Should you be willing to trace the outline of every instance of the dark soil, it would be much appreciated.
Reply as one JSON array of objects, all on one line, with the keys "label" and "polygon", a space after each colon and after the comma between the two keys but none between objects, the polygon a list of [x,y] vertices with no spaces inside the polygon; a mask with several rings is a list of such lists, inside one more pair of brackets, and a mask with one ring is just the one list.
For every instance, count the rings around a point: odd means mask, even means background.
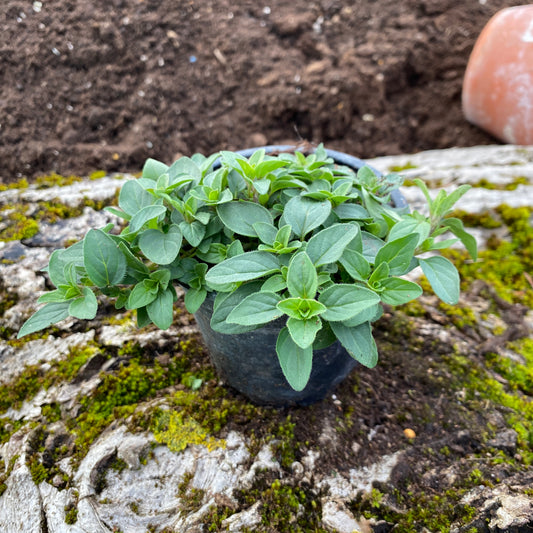
[{"label": "dark soil", "polygon": [[484,25],[498,9],[517,4],[508,0],[458,2],[454,0],[390,0],[369,1],[316,0],[278,0],[260,3],[249,0],[96,0],[92,2],[77,0],[34,1],[30,0],[5,0],[0,3],[0,183],[47,173],[82,174],[98,169],[138,172],[147,156],[170,162],[176,155],[305,140],[319,142],[364,158],[429,149],[492,143],[496,140],[464,121],[460,103],[462,78],[472,46]]}]

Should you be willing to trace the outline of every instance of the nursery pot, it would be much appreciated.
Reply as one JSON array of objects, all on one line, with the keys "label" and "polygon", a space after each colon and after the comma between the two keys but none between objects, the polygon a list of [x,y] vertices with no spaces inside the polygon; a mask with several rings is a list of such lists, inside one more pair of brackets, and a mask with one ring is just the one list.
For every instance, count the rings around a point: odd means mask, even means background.
[{"label": "nursery pot", "polygon": [[358,363],[350,356],[338,341],[326,348],[314,351],[311,375],[307,386],[301,391],[295,391],[288,383],[282,372],[276,352],[276,343],[278,335],[285,321],[279,319],[251,332],[228,335],[213,330],[210,325],[214,299],[214,294],[210,293],[205,301],[195,315],[201,333],[212,363],[222,380],[257,404],[281,406],[298,405],[309,405],[322,399],[353,370]]},{"label": "nursery pot", "polygon": [[[307,386],[301,391],[295,391],[289,384],[283,374],[276,352],[276,343],[280,330],[285,324],[285,319],[281,318],[251,332],[227,335],[213,330],[210,325],[215,295],[211,292],[196,313],[195,317],[213,365],[224,382],[243,394],[256,404],[280,406],[299,405],[308,405],[321,400],[339,384],[358,364],[347,352],[338,341],[326,348],[314,351],[311,375]],[[327,150],[328,155],[338,163],[357,170],[367,163],[345,153]],[[249,157],[258,149],[263,148],[268,153],[295,151],[295,146],[276,145],[242,150],[239,154]],[[404,208],[408,205],[399,191],[393,191],[392,202],[395,207]]]}]

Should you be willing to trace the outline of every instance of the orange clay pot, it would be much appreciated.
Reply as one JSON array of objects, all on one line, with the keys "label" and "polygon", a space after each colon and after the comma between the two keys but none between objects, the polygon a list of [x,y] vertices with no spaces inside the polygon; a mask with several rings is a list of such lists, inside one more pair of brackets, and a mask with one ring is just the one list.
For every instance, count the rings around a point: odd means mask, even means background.
[{"label": "orange clay pot", "polygon": [[467,120],[487,131],[504,142],[523,145],[533,144],[533,3],[504,9],[496,13],[487,24],[481,33],[475,45],[469,60],[465,74],[462,95],[463,112]]}]

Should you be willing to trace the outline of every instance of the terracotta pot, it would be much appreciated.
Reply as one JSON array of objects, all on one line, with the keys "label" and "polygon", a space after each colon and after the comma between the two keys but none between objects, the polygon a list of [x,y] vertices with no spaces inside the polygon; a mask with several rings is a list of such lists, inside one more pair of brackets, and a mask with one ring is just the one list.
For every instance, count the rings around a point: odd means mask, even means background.
[{"label": "terracotta pot", "polygon": [[477,40],[470,57],[465,74],[462,93],[463,112],[467,120],[484,129],[504,142],[523,145],[533,144],[533,4],[528,4],[504,9],[496,13],[487,24]]}]

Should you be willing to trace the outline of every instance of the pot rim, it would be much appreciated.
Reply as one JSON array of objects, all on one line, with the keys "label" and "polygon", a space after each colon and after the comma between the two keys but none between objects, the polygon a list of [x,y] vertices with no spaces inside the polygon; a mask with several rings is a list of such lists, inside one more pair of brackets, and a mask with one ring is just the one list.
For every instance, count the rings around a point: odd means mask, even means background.
[{"label": "pot rim", "polygon": [[[306,145],[269,145],[253,147],[235,151],[238,154],[248,158],[252,156],[258,150],[264,149],[268,155],[274,152],[309,151],[314,152],[317,148],[306,143]],[[346,153],[329,149],[325,149],[328,156],[333,158],[335,162],[349,167],[354,170],[358,170],[364,166],[367,166],[377,175],[382,177],[383,173],[365,161],[361,159]],[[395,208],[400,209],[409,209],[408,203],[402,193],[397,188],[390,193],[392,202]],[[218,158],[214,163],[214,168],[220,165],[220,161]]]}]

